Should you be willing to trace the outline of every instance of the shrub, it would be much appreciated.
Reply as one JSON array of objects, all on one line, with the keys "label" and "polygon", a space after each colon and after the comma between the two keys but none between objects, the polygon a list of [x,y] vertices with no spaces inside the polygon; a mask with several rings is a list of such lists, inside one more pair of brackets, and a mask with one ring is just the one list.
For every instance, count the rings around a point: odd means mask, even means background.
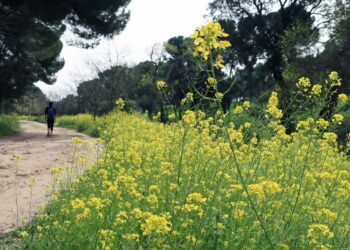
[{"label": "shrub", "polygon": [[15,133],[19,132],[20,128],[19,127],[19,122],[17,117],[12,115],[1,115],[0,118],[0,137],[11,135]]}]

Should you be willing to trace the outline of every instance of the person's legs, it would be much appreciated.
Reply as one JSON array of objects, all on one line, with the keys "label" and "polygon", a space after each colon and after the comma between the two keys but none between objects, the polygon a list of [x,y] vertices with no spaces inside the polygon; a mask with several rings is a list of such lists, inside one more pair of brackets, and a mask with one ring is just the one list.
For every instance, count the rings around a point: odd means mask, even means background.
[{"label": "person's legs", "polygon": [[48,127],[48,131],[47,135],[49,136],[50,134],[50,130],[51,132],[51,136],[53,132],[53,130],[54,120],[48,119],[47,121]]},{"label": "person's legs", "polygon": [[51,120],[47,119],[47,125],[48,129],[47,132],[47,136],[49,136],[50,126],[50,121]]},{"label": "person's legs", "polygon": [[51,136],[53,132],[54,122],[54,118],[51,122]]}]

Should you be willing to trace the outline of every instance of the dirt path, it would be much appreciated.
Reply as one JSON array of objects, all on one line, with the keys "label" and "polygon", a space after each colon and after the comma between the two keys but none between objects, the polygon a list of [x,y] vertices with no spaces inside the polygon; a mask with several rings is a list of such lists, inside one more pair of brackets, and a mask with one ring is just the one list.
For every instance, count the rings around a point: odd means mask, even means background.
[{"label": "dirt path", "polygon": [[[49,169],[53,167],[61,167],[68,162],[72,160],[72,150],[73,146],[71,140],[72,137],[79,137],[83,139],[89,139],[89,137],[71,130],[62,128],[55,128],[53,136],[49,137],[46,136],[46,125],[37,122],[21,121],[21,132],[14,136],[0,139],[0,233],[10,231],[16,228],[17,218],[20,225],[22,224],[39,211],[39,206],[47,201],[48,196],[44,185],[52,182]],[[17,154],[21,155],[21,159],[16,176],[16,162],[15,157]],[[36,181],[31,190],[30,186],[34,177]],[[17,217],[17,206],[19,216]],[[16,196],[18,205],[16,205]]]}]

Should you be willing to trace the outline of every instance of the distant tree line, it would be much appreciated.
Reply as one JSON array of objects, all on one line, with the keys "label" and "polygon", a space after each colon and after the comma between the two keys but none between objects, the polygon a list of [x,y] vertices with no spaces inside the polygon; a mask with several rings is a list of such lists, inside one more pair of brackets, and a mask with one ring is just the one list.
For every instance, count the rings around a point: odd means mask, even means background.
[{"label": "distant tree line", "polygon": [[[272,88],[280,92],[282,109],[287,107],[289,98],[293,95],[295,82],[302,76],[308,76],[315,82],[321,82],[330,71],[337,71],[343,79],[344,83],[339,91],[350,93],[349,53],[350,39],[350,0],[325,1],[321,0],[286,0],[280,1],[252,0],[212,0],[209,5],[210,14],[213,19],[221,23],[233,46],[224,53],[225,68],[216,72],[221,90],[230,89],[224,96],[223,104],[226,109],[236,100],[244,99],[265,101]],[[61,113],[72,114],[82,112],[89,112],[95,115],[107,113],[113,109],[117,98],[124,98],[128,108],[144,111],[154,114],[170,107],[176,111],[180,111],[180,103],[187,93],[205,87],[206,74],[200,71],[192,53],[192,42],[190,38],[176,36],[164,43],[164,53],[154,53],[149,60],[133,66],[118,64],[112,65],[106,70],[99,70],[96,78],[79,84],[76,95],[70,95],[55,104]],[[111,16],[111,26],[105,26],[90,16],[93,20],[88,21],[83,18],[79,24],[86,28],[85,33],[73,29],[83,39],[91,41],[84,46],[93,45],[100,36],[113,35],[123,29],[128,18],[128,12],[119,12],[121,16]],[[49,23],[59,20],[74,22],[75,18],[71,18],[71,14],[78,11],[74,6],[63,8],[61,14],[53,15],[53,21],[47,16],[42,17],[26,5],[21,5],[20,11],[39,16]],[[58,29],[54,29],[55,36],[44,36],[50,41],[42,44],[55,44],[56,52],[42,54],[56,59],[60,51],[59,38],[64,25],[59,21]],[[104,10],[109,4],[122,9],[127,5],[128,1],[106,1],[93,2],[86,6]],[[16,1],[5,1],[1,8],[3,12],[17,8]],[[157,80],[167,81],[166,98],[156,87]],[[90,9],[85,9],[83,1],[77,1],[82,9],[75,15],[87,14]],[[207,104],[194,95],[193,105],[199,105],[205,108]],[[325,31],[329,34],[327,41],[322,35]],[[60,66],[47,75],[53,76]],[[116,30],[111,28],[113,23],[118,23]],[[2,80],[2,82],[11,83],[12,79]],[[7,91],[11,88],[1,84]],[[27,66],[26,60],[19,59]],[[24,94],[17,92],[17,97]]]},{"label": "distant tree line", "polygon": [[[338,71],[344,83],[339,91],[349,93],[350,87],[350,67],[349,51],[350,41],[350,1],[337,1],[335,5],[331,5],[328,1],[305,0],[268,1],[261,0],[255,1],[243,0],[216,0],[211,2],[210,9],[213,17],[221,22],[233,46],[224,53],[225,61],[228,65],[224,70],[218,70],[217,75],[222,89],[227,89],[233,83],[232,87],[223,100],[226,108],[230,106],[232,102],[241,98],[261,100],[265,101],[272,88],[280,90],[282,98],[286,102],[293,93],[296,81],[303,76],[308,76],[315,82],[323,81],[330,71]],[[179,106],[181,99],[185,97],[186,93],[193,90],[193,83],[197,84],[198,88],[205,85],[206,75],[198,71],[195,60],[192,55],[192,44],[191,39],[179,36],[169,39],[164,45],[165,52],[160,59],[142,62],[133,67],[118,65],[100,73],[96,79],[81,83],[78,88],[77,97],[69,96],[61,101],[58,106],[68,101],[76,104],[65,106],[78,108],[73,112],[90,112],[94,114],[103,114],[113,109],[115,100],[120,97],[124,98],[130,107],[151,113],[161,112],[165,105]],[[158,79],[166,81],[168,85],[166,101],[155,86]],[[320,33],[326,29],[329,33],[329,39],[321,43]],[[64,109],[67,113],[72,111]]]}]

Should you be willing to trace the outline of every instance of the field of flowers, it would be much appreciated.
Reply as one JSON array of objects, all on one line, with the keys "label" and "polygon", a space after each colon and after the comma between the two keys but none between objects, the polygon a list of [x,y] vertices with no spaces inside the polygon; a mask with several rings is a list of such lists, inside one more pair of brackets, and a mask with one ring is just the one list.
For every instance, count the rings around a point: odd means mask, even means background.
[{"label": "field of flowers", "polygon": [[[106,145],[104,156],[82,176],[71,183],[71,188],[55,197],[45,213],[33,223],[26,244],[31,249],[191,249],[280,248],[284,249],[315,248],[348,248],[350,244],[348,238],[350,230],[349,212],[350,178],[348,157],[337,148],[336,135],[330,132],[316,133],[322,123],[309,120],[301,122],[297,133],[286,135],[280,124],[274,136],[268,140],[260,140],[254,136],[248,140],[245,136],[246,127],[236,127],[232,124],[227,130],[211,117],[206,118],[203,112],[186,111],[182,122],[168,125],[152,122],[136,114],[114,113],[108,116],[109,125],[102,133],[102,139]],[[274,93],[269,102],[267,114],[279,112],[273,104],[276,100]],[[220,135],[227,132],[231,140]]]},{"label": "field of flowers", "polygon": [[[136,112],[130,114],[117,110],[105,117],[99,140],[104,146],[104,153],[95,164],[84,168],[85,173],[75,180],[59,182],[55,186],[62,185],[61,192],[53,191],[52,201],[43,214],[29,224],[27,231],[19,232],[25,238],[23,243],[25,249],[234,249],[350,249],[350,200],[350,161],[347,154],[347,146],[339,146],[333,128],[342,124],[343,116],[339,113],[335,114],[328,120],[317,116],[320,112],[315,108],[313,114],[297,123],[295,132],[288,134],[282,123],[283,111],[279,109],[278,93],[272,92],[265,109],[264,122],[271,136],[261,138],[252,130],[253,124],[246,122],[242,124],[235,123],[233,117],[238,117],[249,111],[251,104],[247,101],[234,107],[225,115],[220,107],[223,93],[218,92],[213,69],[209,73],[207,83],[216,93],[211,98],[218,106],[218,111],[211,117],[198,110],[187,110],[178,122],[165,124],[149,120]],[[194,55],[210,61],[214,67],[223,67],[222,56],[212,57],[212,49],[223,49],[231,44],[224,41],[218,42],[217,38],[226,36],[217,23],[208,23],[192,35],[196,48]],[[332,71],[325,85],[312,85],[309,79],[301,78],[297,84],[300,95],[305,95],[310,102],[322,102],[322,94],[341,83],[339,76]],[[347,101],[347,95],[339,94],[339,105]],[[167,84],[160,80],[157,87],[163,91]],[[117,100],[118,110],[123,109],[123,100]],[[189,102],[193,94],[188,93],[183,103]],[[83,143],[77,138],[73,138],[73,144]],[[61,172],[53,172],[57,181]]]}]

